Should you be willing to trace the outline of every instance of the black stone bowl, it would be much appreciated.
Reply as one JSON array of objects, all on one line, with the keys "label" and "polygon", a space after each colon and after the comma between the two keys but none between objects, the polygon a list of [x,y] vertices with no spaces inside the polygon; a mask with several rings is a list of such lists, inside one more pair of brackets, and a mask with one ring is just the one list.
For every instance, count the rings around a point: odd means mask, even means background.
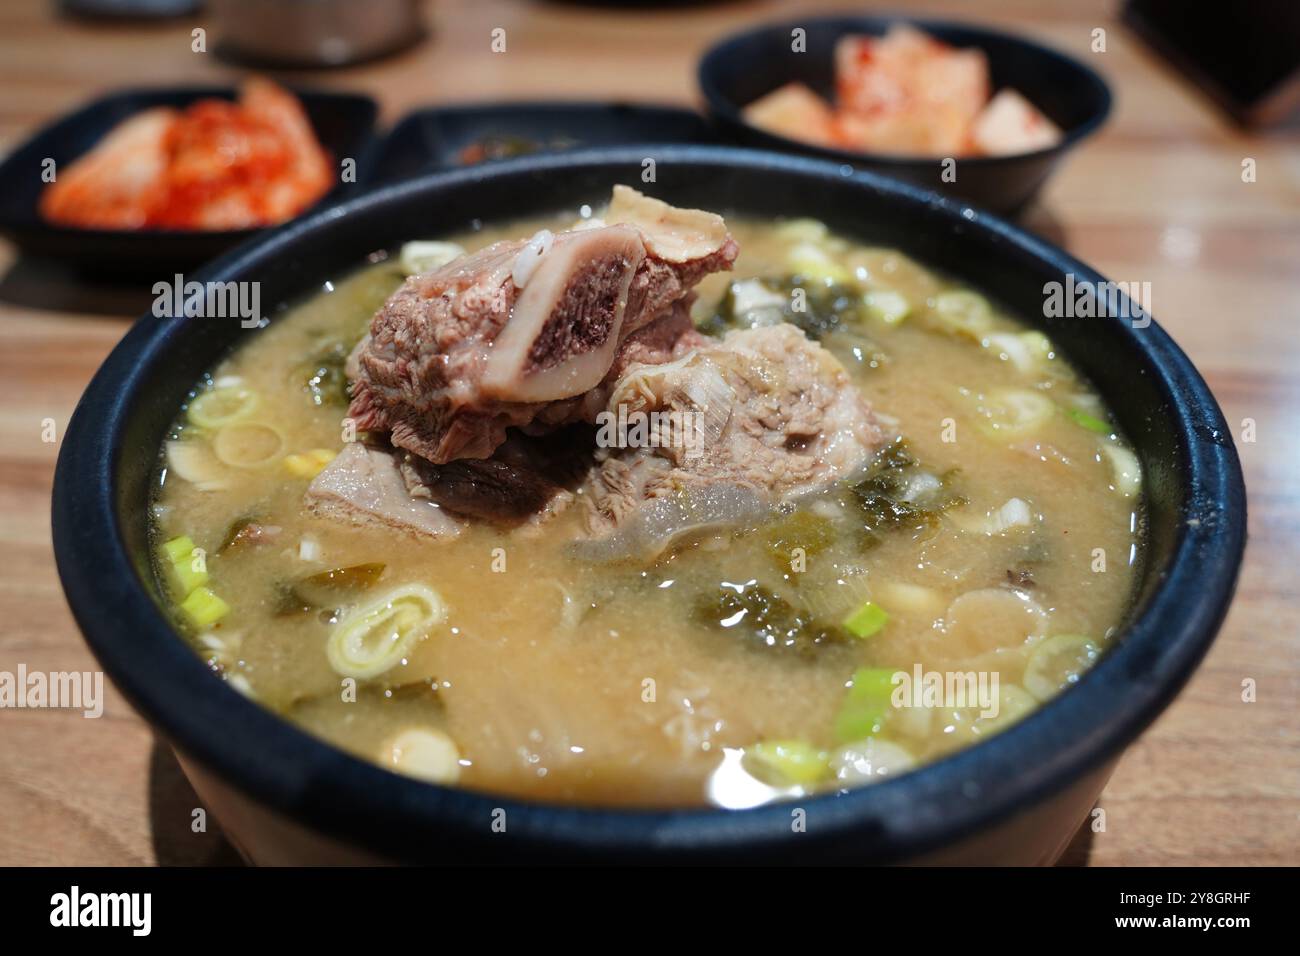
[{"label": "black stone bowl", "polygon": [[[383,188],[284,226],[219,259],[196,280],[258,280],[266,312],[360,265],[369,253],[410,239],[464,230],[475,220],[498,221],[598,203],[615,183],[630,183],[676,203],[759,217],[814,216],[852,237],[892,246],[974,285],[1049,334],[1103,394],[1138,451],[1145,470],[1149,554],[1131,611],[1113,648],[1072,688],[1005,732],[912,773],[848,793],[805,799],[806,832],[793,833],[788,803],[753,809],[609,810],[540,804],[421,783],[349,756],[267,712],[215,677],[170,627],[150,568],[146,518],[159,446],[192,383],[230,349],[256,336],[233,319],[143,317],[107,359],[84,394],[64,438],[53,491],[53,534],[58,566],[71,608],[97,658],[125,696],[175,749],[200,795],[241,850],[253,861],[429,860],[982,862],[1043,863],[1054,860],[1088,813],[1120,754],[1177,694],[1211,643],[1231,600],[1245,539],[1245,495],[1237,457],[1216,401],[1186,357],[1157,325],[1112,318],[1043,319],[1044,283],[1102,281],[1090,268],[1005,222],[907,185],[865,174],[845,176],[835,163],[716,146],[607,147],[532,157],[437,174]],[[656,183],[641,182],[644,156],[655,156]]]},{"label": "black stone bowl", "polygon": [[[852,167],[902,179],[1003,214],[1015,214],[1033,197],[1065,154],[1102,126],[1111,108],[1111,96],[1107,85],[1094,70],[1045,46],[1002,32],[954,22],[899,16],[839,16],[765,25],[728,37],[707,51],[698,68],[698,80],[709,111],[723,134],[742,144],[824,157]],[[746,122],[741,110],[763,95],[791,81],[800,81],[830,99],[834,84],[833,52],[836,41],[845,34],[883,35],[893,23],[908,22],[951,46],[983,49],[989,62],[993,92],[1010,86],[1029,99],[1064,132],[1061,141],[1050,148],[1009,156],[956,158],[954,182],[944,181],[941,156],[898,156],[821,147],[764,131]],[[806,30],[806,51],[792,50],[792,30]]]}]

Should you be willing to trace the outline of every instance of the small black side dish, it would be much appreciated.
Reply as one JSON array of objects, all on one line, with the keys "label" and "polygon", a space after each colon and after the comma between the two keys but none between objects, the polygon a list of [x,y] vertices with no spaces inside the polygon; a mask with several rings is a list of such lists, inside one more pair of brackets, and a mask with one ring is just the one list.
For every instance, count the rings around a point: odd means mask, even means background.
[{"label": "small black side dish", "polygon": [[[234,99],[237,91],[228,87],[190,87],[184,88],[122,90],[97,99],[40,130],[0,162],[0,179],[7,187],[0,195],[0,233],[13,241],[24,254],[54,258],[88,272],[112,276],[166,278],[172,271],[192,268],[216,256],[262,230],[253,229],[222,231],[176,230],[105,230],[81,229],[47,223],[38,212],[38,199],[47,182],[41,177],[48,160],[54,160],[56,173],[88,152],[119,123],[147,109],[160,106],[182,108],[202,98]],[[374,99],[359,94],[292,90],[302,103],[318,139],[338,167],[340,183],[316,205],[342,199],[357,187],[342,181],[342,163],[346,159],[356,160],[358,181],[364,176],[373,146],[373,130],[378,109]]]},{"label": "small black side dish", "polygon": [[707,143],[716,141],[716,134],[709,123],[695,111],[663,106],[589,102],[524,102],[438,107],[418,110],[405,116],[380,143],[366,183],[388,182],[444,168],[463,166],[465,150],[486,144],[512,156],[589,146],[641,143]]},{"label": "small black side dish", "polygon": [[[730,36],[709,49],[700,62],[698,78],[710,115],[732,142],[833,159],[852,168],[894,177],[1005,214],[1015,214],[1032,199],[1064,155],[1103,125],[1112,104],[1107,83],[1090,67],[1038,43],[996,30],[956,22],[886,15],[815,18],[766,25]],[[1010,156],[956,158],[955,179],[944,179],[943,157],[895,156],[827,148],[769,133],[747,123],[741,110],[761,96],[789,82],[800,81],[829,99],[834,85],[834,46],[846,34],[884,35],[891,25],[905,22],[956,48],[980,48],[988,57],[993,92],[1009,86],[1023,94],[1063,130],[1062,140],[1051,148]],[[804,30],[805,50],[797,53],[792,47],[795,30]]]}]

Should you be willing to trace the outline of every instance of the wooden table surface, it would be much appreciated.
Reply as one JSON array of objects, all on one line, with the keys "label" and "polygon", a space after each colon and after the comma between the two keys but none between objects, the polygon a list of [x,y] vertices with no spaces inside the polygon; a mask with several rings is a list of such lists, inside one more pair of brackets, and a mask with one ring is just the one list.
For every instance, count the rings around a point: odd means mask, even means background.
[{"label": "wooden table surface", "polygon": [[[1067,162],[1028,217],[1028,224],[1116,280],[1150,281],[1155,314],[1205,374],[1236,433],[1250,492],[1250,543],[1235,604],[1211,653],[1181,697],[1127,753],[1102,797],[1106,831],[1075,840],[1066,861],[1099,864],[1294,864],[1300,862],[1300,435],[1294,416],[1300,408],[1300,141],[1296,131],[1244,136],[1115,21],[1116,3],[989,0],[978,11],[988,22],[1041,39],[1096,66],[1114,87],[1117,107],[1107,128]],[[427,103],[534,97],[619,98],[695,103],[694,62],[708,43],[746,24],[836,5],[736,2],[665,11],[600,9],[580,4],[447,0],[430,5],[431,39],[392,59],[330,73],[288,75],[291,81],[365,91],[381,101],[385,123]],[[149,301],[132,291],[91,286],[53,265],[24,260],[0,246],[0,671],[74,671],[94,667],[65,605],[51,555],[48,503],[58,444],[42,441],[43,422],[53,419],[58,439],[89,376]],[[57,710],[0,710],[0,864],[128,864],[232,862],[236,857],[216,833],[192,835],[189,812],[197,803],[170,755],[112,691],[98,721]],[[241,72],[213,55],[190,52],[191,22],[122,26],[57,20],[51,1],[8,0],[0,6],[0,151],[7,151],[57,115],[113,87],[232,80]],[[917,13],[973,15],[971,4],[910,3]],[[507,53],[489,53],[490,31],[507,29]],[[1240,168],[1245,157],[1257,160],[1257,182],[1243,183]],[[1107,30],[1106,52],[1090,52],[1091,30]],[[1245,679],[1257,683],[1257,701],[1242,702]],[[1245,420],[1254,421],[1256,441],[1241,440]]]}]

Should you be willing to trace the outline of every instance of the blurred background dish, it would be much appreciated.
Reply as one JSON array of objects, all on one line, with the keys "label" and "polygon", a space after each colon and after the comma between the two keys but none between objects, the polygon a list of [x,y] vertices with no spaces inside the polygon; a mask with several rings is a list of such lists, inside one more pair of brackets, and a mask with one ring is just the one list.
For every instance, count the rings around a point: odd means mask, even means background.
[{"label": "blurred background dish", "polygon": [[[154,110],[184,110],[203,100],[234,100],[235,89],[215,87],[127,90],[108,94],[42,129],[0,163],[0,178],[11,185],[0,197],[0,231],[29,255],[54,257],[70,265],[97,273],[158,275],[160,271],[193,267],[223,252],[257,231],[257,226],[212,229],[136,227],[86,228],[43,216],[39,205],[49,186],[42,173],[51,159],[56,171],[68,171],[123,123]],[[350,159],[357,163],[358,179],[364,173],[378,107],[372,98],[357,94],[294,90],[319,145],[330,158],[330,188],[320,200],[336,199],[353,188],[354,184],[343,180],[341,163]],[[293,214],[318,203],[311,201]]]},{"label": "blurred background dish", "polygon": [[58,0],[59,9],[67,15],[94,19],[128,21],[142,21],[150,19],[162,19],[192,15],[200,11],[204,0]]},{"label": "blurred background dish", "polygon": [[1061,130],[1013,87],[992,88],[987,57],[978,48],[959,48],[945,43],[907,23],[895,23],[881,36],[851,33],[840,36],[834,47],[833,101],[829,103],[803,83],[792,81],[748,104],[741,113],[747,122],[768,132],[816,145],[852,151],[907,156],[953,157],[1015,155],[1052,147],[1061,139]]},{"label": "blurred background dish", "polygon": [[603,102],[524,102],[431,107],[408,114],[381,140],[367,180],[373,183],[394,180],[437,169],[578,146],[615,145],[638,143],[703,143],[715,141],[715,135],[706,120],[694,111],[672,107]]},{"label": "blurred background dish", "polygon": [[[697,75],[708,109],[724,133],[745,144],[836,159],[850,167],[896,177],[999,212],[1015,213],[1031,200],[1063,156],[1105,122],[1112,100],[1105,82],[1089,67],[1041,45],[1003,32],[945,21],[882,16],[809,18],[762,26],[727,37],[704,54]],[[817,132],[796,138],[757,127],[744,113],[752,103],[790,84],[801,84],[829,104],[836,87],[836,47],[844,38],[856,35],[881,37],[904,22],[968,56],[976,50],[988,64],[988,92],[1014,90],[1061,131],[1050,145],[1008,155],[962,155],[968,148],[946,154],[927,149],[927,155],[905,155],[906,149],[925,138],[907,137],[904,145],[885,152],[866,152],[812,142]],[[953,63],[961,70],[970,64],[956,57],[928,62],[918,71],[926,82],[934,83],[932,66]],[[939,84],[946,91],[969,85],[954,77]],[[805,96],[801,108],[815,113],[818,105]]]},{"label": "blurred background dish", "polygon": [[1250,5],[1249,14],[1226,18],[1188,15],[1187,5],[1177,0],[1126,0],[1123,11],[1124,22],[1240,124],[1250,127],[1282,126],[1300,114],[1300,5],[1290,0],[1266,0]]},{"label": "blurred background dish", "polygon": [[219,52],[232,59],[264,66],[309,68],[318,67],[339,67],[388,55],[419,41],[424,35],[420,0],[207,0],[215,26]]},{"label": "blurred background dish", "polygon": [[88,229],[174,229],[216,231],[256,228],[281,223],[318,201],[331,187],[335,177],[332,157],[320,144],[299,100],[276,83],[254,77],[242,83],[235,101],[215,97],[200,99],[179,110],[163,106],[146,109],[115,126],[85,154],[64,166],[40,194],[39,211],[46,222]]}]

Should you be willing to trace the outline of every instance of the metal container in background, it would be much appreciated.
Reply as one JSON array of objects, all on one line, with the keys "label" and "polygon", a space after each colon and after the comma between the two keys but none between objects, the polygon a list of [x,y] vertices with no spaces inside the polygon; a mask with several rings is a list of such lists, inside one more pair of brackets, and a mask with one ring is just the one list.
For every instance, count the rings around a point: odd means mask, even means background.
[{"label": "metal container in background", "polygon": [[269,66],[306,68],[342,66],[391,54],[420,40],[425,35],[418,0],[209,0],[208,5],[214,23],[219,53],[233,59]]}]

